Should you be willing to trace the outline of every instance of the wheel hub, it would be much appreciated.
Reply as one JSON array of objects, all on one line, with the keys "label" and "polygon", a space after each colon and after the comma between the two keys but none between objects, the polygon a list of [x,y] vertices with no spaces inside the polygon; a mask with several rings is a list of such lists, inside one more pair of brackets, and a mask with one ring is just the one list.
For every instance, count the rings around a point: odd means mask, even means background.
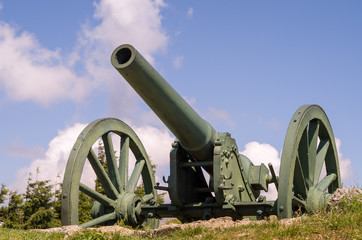
[{"label": "wheel hub", "polygon": [[330,198],[332,194],[322,191],[318,188],[314,187],[311,187],[308,192],[307,194],[306,205],[305,207],[308,212],[316,213],[318,211],[322,209],[326,209],[326,207]]},{"label": "wheel hub", "polygon": [[142,200],[139,196],[134,194],[134,193],[125,192],[124,194],[121,194],[117,201],[117,205],[115,209],[116,215],[117,215],[117,219],[121,221],[124,221],[125,224],[133,226],[137,226],[142,224],[145,219],[140,213],[141,213]]}]

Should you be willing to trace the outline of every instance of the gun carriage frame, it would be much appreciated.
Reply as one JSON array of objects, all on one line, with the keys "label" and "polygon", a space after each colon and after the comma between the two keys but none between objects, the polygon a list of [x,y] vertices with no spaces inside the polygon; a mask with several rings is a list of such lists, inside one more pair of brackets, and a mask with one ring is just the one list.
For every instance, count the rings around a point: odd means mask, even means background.
[{"label": "gun carriage frame", "polygon": [[[155,183],[152,166],[144,147],[134,131],[122,121],[111,118],[97,120],[88,125],[79,136],[70,154],[65,173],[62,192],[62,225],[79,224],[78,208],[79,190],[95,200],[92,209],[93,219],[81,225],[87,227],[114,223],[121,219],[127,224],[135,227],[145,223],[154,228],[158,227],[158,219],[165,217],[175,217],[184,222],[215,217],[230,216],[235,219],[247,218],[262,219],[270,215],[277,215],[279,219],[293,217],[293,213],[298,209],[304,212],[313,212],[325,207],[331,195],[341,184],[336,144],[328,118],[322,108],[316,105],[304,105],[297,110],[289,124],[281,158],[279,177],[275,174],[272,164],[268,165],[269,169],[263,164],[256,166],[245,156],[239,153],[236,143],[229,133],[217,133],[212,126],[198,115],[185,101],[141,55],[133,46],[125,44],[116,48],[111,57],[112,64],[178,139],[173,143],[170,155],[170,178],[164,180],[166,187]],[[82,172],[87,158],[106,193],[102,194],[81,183]],[[103,139],[106,156],[107,170],[100,162],[92,147],[99,139]],[[260,194],[261,190],[267,191],[272,182],[278,189],[278,198],[274,201],[267,201]],[[171,200],[170,204],[157,204],[157,190],[163,190],[168,192]],[[119,135],[120,142],[119,156],[115,155],[113,135]],[[136,187],[140,180],[144,184],[145,196],[135,194]],[[136,159],[132,172],[129,177],[130,151]],[[209,175],[209,182],[205,178],[202,169]]]}]

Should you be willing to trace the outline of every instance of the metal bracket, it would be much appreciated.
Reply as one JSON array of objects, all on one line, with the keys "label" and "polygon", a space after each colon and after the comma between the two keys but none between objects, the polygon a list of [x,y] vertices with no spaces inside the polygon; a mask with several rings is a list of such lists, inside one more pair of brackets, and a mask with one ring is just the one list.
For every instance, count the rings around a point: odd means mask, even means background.
[{"label": "metal bracket", "polygon": [[154,186],[154,189],[158,190],[169,191],[169,187],[161,186],[160,185],[159,181],[158,183],[157,181],[156,186]]},{"label": "metal bracket", "polygon": [[226,186],[222,184],[218,186],[218,189],[223,190],[230,190],[234,188],[231,186]]},{"label": "metal bracket", "polygon": [[211,217],[211,211],[212,213],[211,208],[205,208],[204,211],[202,219],[205,220],[209,220]]},{"label": "metal bracket", "polygon": [[277,190],[278,191],[279,182],[279,178],[276,176],[272,163],[269,163],[268,166],[270,170],[272,177],[269,181],[270,183],[274,183]]},{"label": "metal bracket", "polygon": [[169,183],[169,181],[170,177],[167,178],[167,182],[165,176],[163,176],[163,182],[167,184]]}]

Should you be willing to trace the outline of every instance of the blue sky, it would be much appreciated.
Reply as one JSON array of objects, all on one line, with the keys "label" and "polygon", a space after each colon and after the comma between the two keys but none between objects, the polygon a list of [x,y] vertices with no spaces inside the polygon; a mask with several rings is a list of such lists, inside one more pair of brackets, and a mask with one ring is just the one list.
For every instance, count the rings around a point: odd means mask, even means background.
[{"label": "blue sky", "polygon": [[51,1],[0,0],[0,113],[2,117],[0,144],[0,182],[17,189],[23,189],[29,172],[33,172],[39,166],[41,178],[54,180],[57,174],[63,175],[68,154],[79,132],[91,121],[105,117],[116,117],[130,124],[145,142],[146,149],[153,160],[158,165],[157,180],[168,174],[168,154],[173,137],[164,126],[112,67],[109,58],[114,48],[123,43],[131,43],[147,58],[170,83],[217,131],[229,131],[236,140],[240,151],[247,155],[254,163],[273,162],[277,167],[289,122],[295,111],[304,104],[317,104],[323,107],[329,117],[339,148],[343,183],[348,186],[362,183],[355,178],[362,175],[362,164],[360,150],[362,146],[362,94],[362,3],[358,1],[183,1],[150,0]]}]

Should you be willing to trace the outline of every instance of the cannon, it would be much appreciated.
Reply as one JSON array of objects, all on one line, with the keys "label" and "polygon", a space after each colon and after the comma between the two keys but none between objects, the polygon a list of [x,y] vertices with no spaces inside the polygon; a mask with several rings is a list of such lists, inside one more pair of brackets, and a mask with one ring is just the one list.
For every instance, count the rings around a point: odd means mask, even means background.
[{"label": "cannon", "polygon": [[[80,134],[71,151],[66,168],[62,186],[61,215],[62,225],[70,225],[79,224],[79,190],[95,200],[92,209],[92,219],[80,225],[84,227],[113,224],[120,221],[134,227],[146,224],[154,228],[158,226],[160,218],[174,217],[183,222],[227,216],[237,219],[247,218],[254,219],[263,219],[274,214],[280,219],[293,217],[295,213],[312,213],[324,208],[333,192],[341,186],[341,181],[337,150],[330,122],[322,108],[316,105],[304,105],[297,110],[290,121],[282,152],[279,176],[276,176],[273,166],[269,164],[254,165],[246,156],[240,154],[236,143],[230,133],[218,132],[205,120],[198,115],[192,108],[141,55],[132,45],[124,44],[115,49],[111,56],[111,63],[175,136],[176,140],[171,144],[170,159],[170,175],[162,186],[155,182],[152,165],[144,147],[134,131],[126,124],[118,119],[110,118],[99,119],[88,125]],[[86,160],[89,162],[104,190],[103,194],[93,189],[80,181]],[[100,162],[93,148],[99,140],[103,140],[106,158],[106,166]],[[268,191],[269,184],[275,184],[278,191],[277,200],[267,201],[260,191]],[[167,204],[158,204],[157,190],[168,192],[171,202]],[[141,183],[144,187],[144,193],[138,195],[135,188]],[[136,159],[132,172],[130,166],[130,155]],[[117,135],[120,142],[114,144]],[[120,145],[119,149],[114,149],[116,145]]]}]

